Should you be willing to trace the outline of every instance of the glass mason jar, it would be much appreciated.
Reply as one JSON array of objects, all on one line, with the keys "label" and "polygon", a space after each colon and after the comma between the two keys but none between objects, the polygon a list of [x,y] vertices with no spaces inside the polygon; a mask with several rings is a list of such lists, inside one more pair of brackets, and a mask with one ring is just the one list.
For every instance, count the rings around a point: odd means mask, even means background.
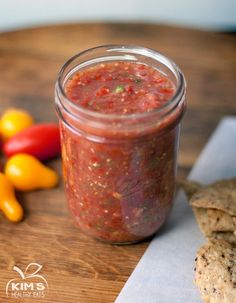
[{"label": "glass mason jar", "polygon": [[[174,62],[154,50],[133,46],[113,45],[109,46],[102,46],[87,50],[76,55],[67,61],[60,71],[56,85],[55,92],[56,96],[55,101],[60,123],[63,171],[66,196],[69,209],[77,226],[88,235],[110,243],[119,244],[134,243],[153,235],[165,221],[169,214],[173,203],[180,124],[185,108],[185,82],[183,74]],[[176,91],[173,97],[161,107],[149,112],[123,115],[99,113],[75,104],[68,99],[65,92],[65,86],[68,80],[77,72],[102,62],[110,62],[112,61],[125,61],[142,63],[156,69],[173,82],[176,87]]]}]

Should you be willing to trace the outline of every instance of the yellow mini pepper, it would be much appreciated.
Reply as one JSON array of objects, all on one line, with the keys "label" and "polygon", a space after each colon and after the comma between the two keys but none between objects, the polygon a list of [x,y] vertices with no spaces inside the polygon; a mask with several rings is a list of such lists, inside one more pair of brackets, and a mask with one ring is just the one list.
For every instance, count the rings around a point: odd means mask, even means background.
[{"label": "yellow mini pepper", "polygon": [[13,108],[12,108],[5,111],[1,118],[0,125],[1,134],[4,140],[6,140],[10,138],[16,134],[32,125],[34,121],[32,117],[27,111],[19,109]]},{"label": "yellow mini pepper", "polygon": [[16,189],[24,191],[28,191],[38,189],[51,188],[57,185],[58,181],[58,176],[56,172],[43,164],[36,158],[30,155],[21,153],[13,156],[7,161],[5,168],[5,173],[8,178],[12,183]]},{"label": "yellow mini pepper", "polygon": [[17,200],[14,193],[14,188],[13,186],[6,176],[2,173],[0,173],[0,209],[3,211],[7,218],[11,221],[16,222],[20,221],[23,217],[23,210],[20,204]]}]

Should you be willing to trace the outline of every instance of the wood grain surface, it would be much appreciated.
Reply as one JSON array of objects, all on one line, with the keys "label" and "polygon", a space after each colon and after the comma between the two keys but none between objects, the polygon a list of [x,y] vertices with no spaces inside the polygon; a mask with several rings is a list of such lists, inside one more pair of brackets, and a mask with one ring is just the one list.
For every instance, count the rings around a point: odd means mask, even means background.
[{"label": "wood grain surface", "polygon": [[[223,115],[236,115],[236,36],[232,34],[214,33],[156,25],[132,24],[73,24],[38,28],[0,34],[0,106],[1,111],[11,106],[21,107],[30,111],[38,121],[56,121],[54,109],[54,85],[57,74],[62,64],[72,55],[87,48],[103,44],[120,43],[135,44],[153,48],[172,58],[181,68],[185,74],[188,86],[187,90],[188,109],[183,122],[179,158],[180,169],[178,174],[185,176],[195,161],[202,148]],[[42,191],[36,191],[24,194],[18,193],[19,199],[22,203],[26,213],[25,220],[19,224],[9,223],[0,213],[0,302],[21,302],[106,303],[114,301],[148,245],[148,242],[127,246],[112,246],[101,243],[86,236],[74,227],[67,211],[62,182],[57,189]],[[12,266],[17,264],[23,271],[30,262],[36,262],[44,266],[40,272],[48,280],[49,290],[44,299],[7,299],[4,291],[9,280],[17,277],[17,273],[12,271]],[[60,159],[48,163],[61,174],[61,166]]]}]

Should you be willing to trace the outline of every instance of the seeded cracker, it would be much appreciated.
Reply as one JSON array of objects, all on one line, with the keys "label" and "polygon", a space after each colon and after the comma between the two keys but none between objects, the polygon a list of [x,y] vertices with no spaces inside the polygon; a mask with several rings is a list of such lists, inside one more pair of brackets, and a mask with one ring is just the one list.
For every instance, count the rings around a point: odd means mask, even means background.
[{"label": "seeded cracker", "polygon": [[196,263],[196,269],[195,282],[201,293],[203,299],[205,303],[236,303],[236,248],[231,245],[223,240],[215,240],[211,243],[208,243],[202,246],[199,250],[197,254]]}]

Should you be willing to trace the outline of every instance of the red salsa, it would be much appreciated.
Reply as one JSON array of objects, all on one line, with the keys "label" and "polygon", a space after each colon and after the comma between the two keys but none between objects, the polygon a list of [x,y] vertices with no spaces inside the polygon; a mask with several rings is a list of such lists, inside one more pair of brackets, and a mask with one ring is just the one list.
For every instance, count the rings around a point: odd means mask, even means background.
[{"label": "red salsa", "polygon": [[[106,131],[99,133],[100,140],[89,136],[83,131],[78,134],[61,122],[63,169],[66,192],[69,208],[78,226],[84,231],[94,237],[113,243],[128,243],[138,241],[154,234],[164,222],[171,209],[174,191],[174,183],[176,167],[176,153],[179,128],[173,117],[166,120],[164,130],[157,126],[156,130],[139,137],[139,130],[125,139],[125,133],[122,139],[114,132],[110,138],[106,138]],[[105,114],[134,115],[153,111],[165,105],[174,95],[176,91],[176,87],[170,79],[156,69],[142,63],[120,61],[100,63],[80,70],[71,75],[65,84],[65,92],[68,99],[78,106],[91,111]]]},{"label": "red salsa", "polygon": [[74,103],[94,111],[109,114],[131,114],[147,112],[151,111],[162,106],[175,94],[175,86],[169,79],[155,69],[143,64],[127,62],[114,62],[112,63],[106,63],[97,65],[75,74],[67,84],[66,91],[68,98],[72,100]]}]

